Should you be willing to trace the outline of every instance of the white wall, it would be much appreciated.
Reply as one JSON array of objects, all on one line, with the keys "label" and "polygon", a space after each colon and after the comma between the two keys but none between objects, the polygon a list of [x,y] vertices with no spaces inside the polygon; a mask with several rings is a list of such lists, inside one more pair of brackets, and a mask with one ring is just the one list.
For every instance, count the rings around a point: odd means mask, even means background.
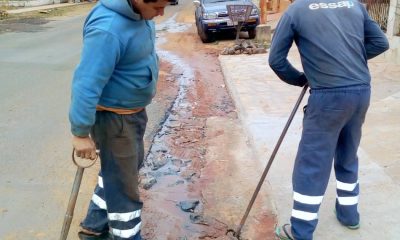
[{"label": "white wall", "polygon": [[400,31],[400,0],[391,0],[390,3],[389,13],[388,20],[388,26],[387,33],[389,37],[398,35]]},{"label": "white wall", "polygon": [[386,57],[392,61],[397,62],[395,63],[400,63],[400,0],[391,0],[390,3],[388,22],[387,34],[390,44],[390,50],[388,50],[385,54]]},{"label": "white wall", "polygon": [[0,2],[0,4],[3,3],[3,4],[5,3],[9,5],[10,6],[25,7],[38,6],[52,4],[57,3],[61,3],[68,2],[68,0],[11,0],[7,1],[4,1]]}]

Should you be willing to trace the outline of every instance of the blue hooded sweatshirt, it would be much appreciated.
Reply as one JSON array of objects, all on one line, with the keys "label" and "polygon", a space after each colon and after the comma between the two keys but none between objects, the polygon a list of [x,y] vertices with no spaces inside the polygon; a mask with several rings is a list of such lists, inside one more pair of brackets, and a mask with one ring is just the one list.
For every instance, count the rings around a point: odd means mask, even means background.
[{"label": "blue hooded sweatshirt", "polygon": [[[301,86],[308,82],[311,88],[333,88],[364,84],[369,86],[371,78],[368,67],[367,60],[376,56],[387,50],[389,45],[386,37],[376,22],[371,19],[363,5],[356,0],[296,0],[287,10],[281,18],[274,35],[269,56],[269,64],[276,74],[284,81],[290,84]],[[301,55],[301,60],[305,74],[301,73],[291,65],[287,59],[288,52],[292,44],[294,40]]]},{"label": "blue hooded sweatshirt", "polygon": [[158,60],[155,50],[155,23],[150,20],[143,20],[140,15],[134,12],[126,0],[102,0],[92,9],[85,22],[83,32],[83,49],[81,55],[81,60],[75,71],[72,84],[72,96],[69,117],[71,124],[72,135],[84,137],[88,136],[91,128],[95,121],[96,106],[100,105],[105,107],[125,109],[132,109],[148,105],[155,94],[158,77]]}]

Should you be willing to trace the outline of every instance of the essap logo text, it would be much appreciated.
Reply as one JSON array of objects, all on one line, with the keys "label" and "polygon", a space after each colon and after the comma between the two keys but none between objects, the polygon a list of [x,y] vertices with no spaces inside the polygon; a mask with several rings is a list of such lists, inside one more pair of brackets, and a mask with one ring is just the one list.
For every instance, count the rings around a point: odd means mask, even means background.
[{"label": "essap logo text", "polygon": [[309,5],[309,7],[311,10],[324,9],[328,9],[345,8],[351,8],[354,6],[354,2],[352,1],[339,1],[341,2],[325,3],[313,3]]}]

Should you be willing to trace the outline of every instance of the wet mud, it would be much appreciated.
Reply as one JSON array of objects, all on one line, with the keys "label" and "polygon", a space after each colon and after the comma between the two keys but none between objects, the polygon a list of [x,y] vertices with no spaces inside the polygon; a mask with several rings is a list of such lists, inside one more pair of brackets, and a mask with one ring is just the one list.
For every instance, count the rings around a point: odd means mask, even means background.
[{"label": "wet mud", "polygon": [[[218,59],[219,53],[229,43],[214,45],[203,45],[197,35],[193,24],[175,22],[176,15],[157,28],[158,53],[162,61],[166,63],[160,69],[167,74],[161,74],[161,78],[169,78],[171,85],[164,85],[163,92],[171,92],[171,87],[176,87],[176,96],[159,130],[153,140],[141,172],[141,194],[144,203],[142,235],[144,239],[237,239],[230,234],[227,235],[227,230],[233,227],[228,225],[223,219],[219,219],[207,214],[205,210],[213,204],[206,199],[203,192],[204,188],[218,173],[210,167],[206,168],[207,160],[206,155],[210,136],[206,136],[207,118],[220,117],[230,119],[237,119],[236,110],[226,88]],[[274,220],[269,215],[264,219],[257,219],[272,225]],[[272,235],[270,229],[266,230],[259,230],[260,236]],[[237,208],[246,206],[230,206]],[[260,239],[270,239],[264,237]]]}]

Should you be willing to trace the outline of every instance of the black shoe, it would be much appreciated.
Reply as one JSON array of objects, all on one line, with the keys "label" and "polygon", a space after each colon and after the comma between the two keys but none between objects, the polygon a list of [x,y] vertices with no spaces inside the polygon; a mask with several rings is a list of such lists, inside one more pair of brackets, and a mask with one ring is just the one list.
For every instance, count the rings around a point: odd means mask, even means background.
[{"label": "black shoe", "polygon": [[83,232],[79,232],[78,235],[80,240],[113,240],[113,238],[111,234],[107,232],[108,233],[102,233],[101,235],[97,235],[89,234]]}]

